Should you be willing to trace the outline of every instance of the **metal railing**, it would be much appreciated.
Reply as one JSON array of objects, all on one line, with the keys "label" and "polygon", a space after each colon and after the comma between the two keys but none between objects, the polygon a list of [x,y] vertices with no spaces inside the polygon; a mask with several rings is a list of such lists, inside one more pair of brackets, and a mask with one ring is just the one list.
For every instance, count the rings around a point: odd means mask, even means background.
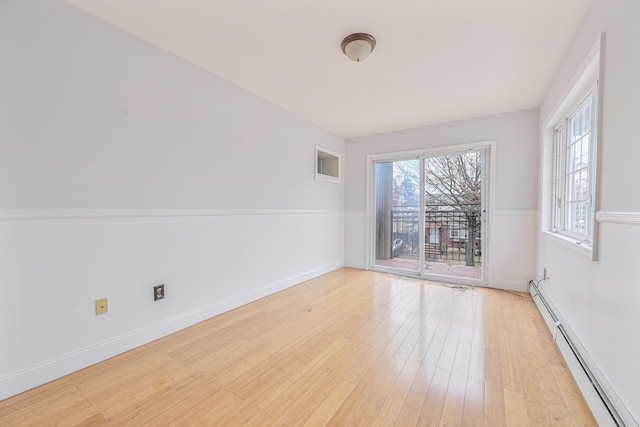
[{"label": "metal railing", "polygon": [[[479,204],[468,204],[454,207],[437,205],[427,205],[425,212],[425,259],[430,260],[463,262],[467,265],[479,266],[481,261],[482,242],[481,229],[481,210]],[[393,206],[392,211],[392,257],[419,258],[419,234],[420,212],[418,206]]]}]

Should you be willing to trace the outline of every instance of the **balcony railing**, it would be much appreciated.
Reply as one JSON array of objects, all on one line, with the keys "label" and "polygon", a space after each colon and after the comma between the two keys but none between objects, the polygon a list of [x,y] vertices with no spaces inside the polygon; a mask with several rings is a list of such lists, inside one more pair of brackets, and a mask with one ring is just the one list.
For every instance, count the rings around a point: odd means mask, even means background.
[{"label": "balcony railing", "polygon": [[[467,265],[479,266],[481,261],[482,242],[481,229],[481,210],[478,204],[459,205],[454,208],[437,205],[427,205],[425,212],[425,257],[427,261],[431,260],[463,262]],[[420,215],[419,206],[392,206],[392,249],[393,257],[419,258]],[[471,244],[473,249],[468,249]]]}]

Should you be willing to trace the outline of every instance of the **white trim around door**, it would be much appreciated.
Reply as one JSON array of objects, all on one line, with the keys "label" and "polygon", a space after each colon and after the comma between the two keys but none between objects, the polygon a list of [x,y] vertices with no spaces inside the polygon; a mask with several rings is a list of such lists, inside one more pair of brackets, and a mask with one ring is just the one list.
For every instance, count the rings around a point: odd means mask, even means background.
[{"label": "white trim around door", "polygon": [[[367,156],[366,223],[365,243],[366,247],[366,269],[381,271],[446,282],[481,286],[485,286],[492,281],[493,277],[492,259],[495,251],[492,244],[494,233],[493,227],[494,217],[495,172],[496,140],[452,145],[400,152],[382,153]],[[483,267],[481,280],[436,275],[424,273],[424,254],[421,254],[420,259],[421,266],[420,271],[416,273],[406,270],[375,265],[375,231],[376,225],[375,188],[375,164],[380,163],[416,159],[420,160],[422,169],[424,159],[451,154],[470,152],[483,150],[482,179],[482,191],[481,189],[483,215],[482,228],[482,237]],[[421,222],[425,219],[424,194],[420,194],[420,201],[421,207],[420,212]],[[425,234],[423,229],[420,234],[421,245],[424,245]],[[424,183],[424,171],[420,170],[420,180]],[[420,193],[424,193],[422,188]]]}]

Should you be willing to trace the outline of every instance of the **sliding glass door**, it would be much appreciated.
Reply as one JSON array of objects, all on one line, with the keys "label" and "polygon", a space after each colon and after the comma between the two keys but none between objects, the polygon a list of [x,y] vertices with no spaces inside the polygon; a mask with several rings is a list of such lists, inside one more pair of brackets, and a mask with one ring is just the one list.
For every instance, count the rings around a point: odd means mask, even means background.
[{"label": "sliding glass door", "polygon": [[421,162],[418,158],[400,161],[382,162],[377,162],[375,166],[375,265],[414,272],[420,272],[421,256],[421,220],[422,216],[420,208],[421,195],[420,176],[420,166]]},{"label": "sliding glass door", "polygon": [[479,284],[484,281],[485,254],[483,250],[486,175],[487,149],[468,150],[399,160],[374,160],[374,203],[375,213],[373,235],[373,268],[450,282]]}]

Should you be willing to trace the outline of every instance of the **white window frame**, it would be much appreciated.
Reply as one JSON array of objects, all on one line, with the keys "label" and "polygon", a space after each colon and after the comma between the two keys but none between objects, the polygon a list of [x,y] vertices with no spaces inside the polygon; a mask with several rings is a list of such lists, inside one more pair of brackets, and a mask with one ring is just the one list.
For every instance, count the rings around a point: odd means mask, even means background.
[{"label": "white window frame", "polygon": [[[560,120],[554,128],[553,171],[553,205],[552,231],[563,235],[585,246],[592,246],[593,238],[595,212],[594,208],[595,186],[595,175],[597,136],[595,132],[597,117],[597,82],[596,80],[586,94],[579,98],[579,102],[573,105],[568,115]],[[588,164],[577,170],[570,170],[570,163],[573,159],[571,145],[576,146],[569,140],[573,135],[570,128],[570,123],[588,102],[590,105],[590,126],[587,134],[580,137],[581,142],[587,137]],[[586,199],[570,200],[570,193],[571,179],[578,173],[586,173],[587,189]],[[571,205],[587,204],[584,232],[577,230],[570,218],[570,207]]]},{"label": "white window frame", "polygon": [[[593,260],[597,260],[597,227],[596,214],[599,202],[598,165],[598,148],[601,143],[601,100],[603,91],[601,81],[603,66],[604,34],[601,34],[594,44],[554,110],[545,122],[544,131],[543,195],[543,236],[554,238],[587,255]],[[567,150],[569,137],[568,124],[570,119],[585,102],[591,95],[591,128],[589,134],[589,158],[588,167],[583,169],[589,177],[587,187],[588,197],[580,203],[587,203],[585,231],[567,228],[569,180],[567,176],[567,167],[570,155]]]},{"label": "white window frame", "polygon": [[458,227],[456,228],[452,228],[449,233],[450,235],[449,237],[453,239],[466,239],[468,236],[467,231],[468,233],[468,230],[463,228]]}]

